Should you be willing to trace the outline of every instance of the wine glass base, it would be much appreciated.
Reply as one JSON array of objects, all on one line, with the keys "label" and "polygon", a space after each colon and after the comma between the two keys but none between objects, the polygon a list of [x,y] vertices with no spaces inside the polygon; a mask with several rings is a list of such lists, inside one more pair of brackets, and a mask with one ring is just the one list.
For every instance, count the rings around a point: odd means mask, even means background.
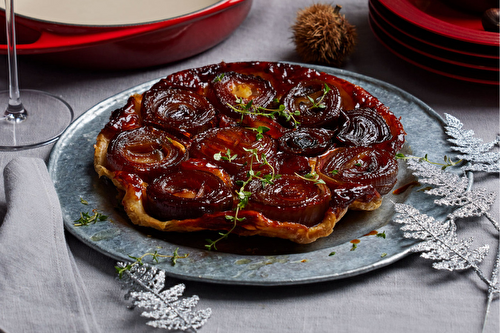
[{"label": "wine glass base", "polygon": [[[10,114],[6,114],[0,118],[0,151],[19,150],[35,148],[55,142],[64,131],[73,119],[73,111],[69,105],[63,100],[58,97],[48,93],[39,90],[20,90],[21,101],[27,113],[18,115]],[[0,91],[0,105],[6,109],[9,101],[9,91]]]}]

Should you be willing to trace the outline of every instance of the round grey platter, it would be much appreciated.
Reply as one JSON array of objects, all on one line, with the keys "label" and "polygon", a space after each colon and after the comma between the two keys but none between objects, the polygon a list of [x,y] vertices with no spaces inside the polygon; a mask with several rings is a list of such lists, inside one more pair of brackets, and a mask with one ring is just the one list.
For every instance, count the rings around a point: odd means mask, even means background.
[{"label": "round grey platter", "polygon": [[[138,257],[146,253],[156,252],[165,255],[172,255],[176,249],[179,255],[189,254],[187,258],[179,259],[174,266],[169,258],[161,258],[155,265],[171,276],[188,280],[223,284],[269,286],[302,284],[339,279],[361,274],[393,263],[410,253],[415,240],[405,239],[397,224],[392,222],[394,215],[394,203],[406,203],[436,218],[443,216],[443,212],[435,208],[431,197],[413,187],[397,195],[391,193],[385,196],[382,206],[374,212],[349,212],[336,226],[332,234],[309,245],[296,244],[286,240],[256,236],[244,237],[233,235],[217,245],[217,251],[205,249],[206,239],[218,237],[218,233],[210,232],[182,233],[163,233],[155,230],[138,227],[131,223],[120,206],[114,186],[105,179],[99,179],[93,168],[94,143],[99,132],[108,121],[112,111],[124,105],[131,94],[143,92],[160,79],[155,79],[124,91],[101,102],[87,111],[72,123],[54,146],[50,156],[48,167],[59,197],[66,229],[83,242],[98,251],[119,261],[131,261],[129,256]],[[401,117],[407,136],[403,153],[421,156],[428,154],[429,159],[439,161],[446,155],[452,156],[443,128],[444,122],[441,117],[419,99],[392,85],[366,76],[338,69],[301,64],[345,79],[362,87],[388,106],[397,117]],[[92,208],[107,216],[108,220],[84,226],[75,226],[75,222],[82,212],[92,213]],[[410,172],[406,170],[404,161],[400,161],[397,188],[401,188],[415,180]],[[372,231],[384,234],[386,238],[374,235]],[[353,245],[352,240],[358,240],[359,244]],[[89,205],[82,204],[81,199],[86,201]]]}]

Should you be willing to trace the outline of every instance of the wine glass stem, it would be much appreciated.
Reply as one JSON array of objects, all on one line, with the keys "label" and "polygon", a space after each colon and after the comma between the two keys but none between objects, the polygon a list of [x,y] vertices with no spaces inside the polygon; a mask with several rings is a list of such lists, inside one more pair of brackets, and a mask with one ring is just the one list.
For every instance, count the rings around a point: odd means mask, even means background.
[{"label": "wine glass stem", "polygon": [[16,48],[15,25],[14,4],[14,0],[5,0],[6,27],[7,35],[8,59],[9,81],[9,100],[7,108],[5,112],[5,116],[7,120],[18,122],[25,120],[27,116],[27,113],[21,101],[18,80],[17,61]]}]

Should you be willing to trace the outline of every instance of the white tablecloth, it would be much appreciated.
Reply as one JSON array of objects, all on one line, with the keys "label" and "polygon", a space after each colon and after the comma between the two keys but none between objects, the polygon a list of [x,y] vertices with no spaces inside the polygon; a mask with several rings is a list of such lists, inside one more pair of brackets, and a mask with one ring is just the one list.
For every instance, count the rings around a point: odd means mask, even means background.
[{"label": "white tablecloth", "polygon": [[[172,285],[181,282],[186,284],[185,296],[198,295],[200,299],[197,309],[211,308],[214,313],[200,332],[385,332],[481,332],[486,304],[486,287],[472,271],[458,272],[437,271],[431,267],[431,262],[413,254],[387,267],[346,279],[297,286],[265,287],[232,286],[187,281],[169,280]],[[44,90],[63,97],[73,108],[77,116],[99,102],[128,88],[178,70],[220,62],[260,60],[301,62],[294,49],[291,30],[297,11],[314,3],[306,0],[255,0],[249,16],[228,39],[206,52],[180,62],[145,69],[111,72],[62,68],[25,58],[20,58],[20,83],[23,88]],[[444,77],[421,69],[397,57],[379,43],[370,29],[368,18],[368,4],[366,0],[338,0],[344,14],[357,29],[359,37],[357,48],[343,69],[369,76],[392,84],[419,98],[441,115],[448,113],[460,119],[466,128],[475,131],[476,136],[491,142],[499,132],[499,101],[498,87],[475,84]],[[102,332],[151,332],[155,330],[145,325],[146,319],[139,317],[140,311],[129,310],[116,276],[113,260],[88,247],[66,232],[67,245],[76,265],[93,311],[95,323]],[[490,244],[492,251],[481,267],[489,275],[494,261],[494,250],[498,245],[498,234],[485,218],[458,221],[460,235],[464,237],[473,236],[477,245]],[[52,146],[12,153],[0,153],[0,166],[2,170],[15,156],[39,157],[47,161]],[[0,327],[10,332],[15,332],[16,323],[45,310],[38,307],[12,318],[3,318]],[[499,303],[497,298],[493,303],[485,332],[494,333],[499,331]],[[498,175],[477,178],[478,185],[498,193]],[[7,215],[7,199],[0,190],[0,221]],[[490,214],[499,221],[498,197]],[[31,330],[38,332],[54,332],[49,326]],[[2,258],[10,255],[9,248],[2,248]],[[0,77],[6,77],[6,65],[0,69]],[[60,313],[60,321],[68,320],[65,313]],[[19,276],[19,289],[23,284],[23,278]],[[30,247],[28,240],[23,246]],[[32,220],[33,224],[43,222]]]}]

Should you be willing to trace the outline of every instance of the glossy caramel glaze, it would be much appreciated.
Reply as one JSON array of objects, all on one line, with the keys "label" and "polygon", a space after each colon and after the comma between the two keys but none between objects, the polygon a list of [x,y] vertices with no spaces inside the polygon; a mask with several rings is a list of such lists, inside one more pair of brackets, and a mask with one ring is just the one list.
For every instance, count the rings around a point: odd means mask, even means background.
[{"label": "glossy caramel glaze", "polygon": [[174,73],[154,84],[152,88],[142,94],[131,96],[126,105],[112,113],[110,120],[99,134],[95,147],[94,166],[99,175],[110,178],[123,195],[122,205],[133,223],[166,231],[230,230],[238,235],[259,235],[284,238],[299,243],[309,243],[332,232],[334,226],[349,209],[373,210],[380,206],[382,195],[388,193],[395,184],[398,171],[394,155],[403,146],[405,133],[400,121],[376,98],[360,87],[340,78],[297,65],[266,62],[243,62],[239,63],[221,63]]}]

